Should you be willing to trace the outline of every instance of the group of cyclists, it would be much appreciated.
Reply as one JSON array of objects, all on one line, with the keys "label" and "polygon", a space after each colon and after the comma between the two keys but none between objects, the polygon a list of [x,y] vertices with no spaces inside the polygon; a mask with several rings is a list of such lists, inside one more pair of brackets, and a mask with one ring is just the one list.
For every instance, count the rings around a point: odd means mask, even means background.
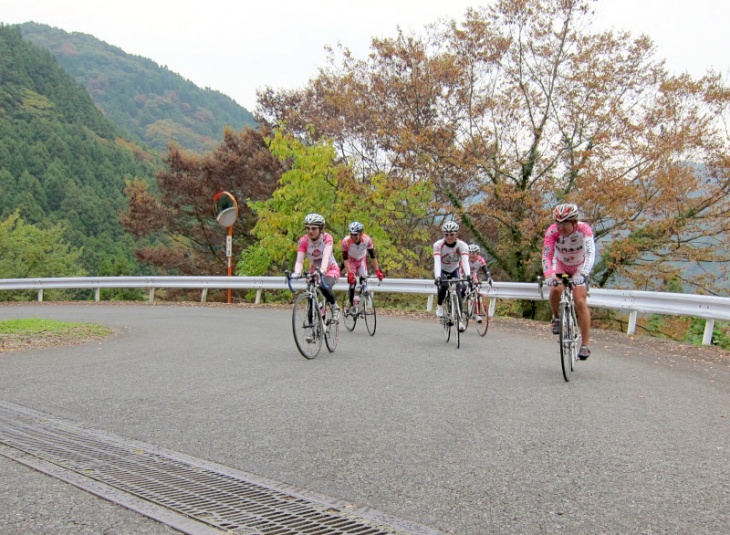
[{"label": "group of cyclists", "polygon": [[[595,258],[595,243],[590,225],[579,220],[579,210],[576,204],[563,203],[553,209],[554,222],[546,229],[542,254],[542,270],[550,289],[549,302],[552,313],[551,329],[553,334],[559,334],[558,310],[561,291],[560,285],[563,275],[570,276],[581,335],[581,344],[578,357],[585,361],[590,355],[590,313],[587,303],[587,284]],[[458,238],[459,224],[450,219],[442,224],[443,237],[433,244],[434,278],[438,288],[436,316],[443,317],[443,302],[447,289],[446,281],[454,278],[464,282],[459,284],[457,294],[461,306],[467,284],[471,287],[481,281],[492,283],[492,276],[477,244],[468,244]],[[333,320],[339,320],[339,309],[332,288],[341,276],[340,268],[334,255],[334,238],[324,230],[325,218],[318,213],[310,213],[304,219],[306,233],[298,241],[296,262],[292,278],[301,277],[305,256],[309,261],[311,272],[318,268],[325,278],[321,290],[326,300],[333,306]],[[377,278],[383,281],[384,275],[380,268],[372,239],[366,234],[362,223],[355,221],[348,226],[349,234],[340,241],[343,260],[342,269],[348,278],[349,288],[349,304],[352,308],[357,277],[367,277],[367,256],[371,259]],[[466,328],[461,322],[458,327],[461,332]],[[475,321],[482,322],[478,316]]]}]

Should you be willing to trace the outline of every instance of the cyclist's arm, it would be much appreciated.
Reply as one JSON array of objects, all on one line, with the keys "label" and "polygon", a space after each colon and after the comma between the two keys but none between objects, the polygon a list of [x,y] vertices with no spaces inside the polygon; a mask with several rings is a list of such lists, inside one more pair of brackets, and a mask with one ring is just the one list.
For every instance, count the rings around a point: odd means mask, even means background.
[{"label": "cyclist's arm", "polygon": [[442,269],[441,264],[440,244],[441,240],[440,240],[434,244],[433,256],[434,258],[434,278],[440,278]]},{"label": "cyclist's arm", "polygon": [[459,246],[461,257],[461,265],[464,278],[469,278],[471,275],[471,268],[470,264],[469,259],[468,247],[465,242],[460,242]]},{"label": "cyclist's arm", "polygon": [[545,278],[555,278],[554,276],[555,270],[553,266],[554,262],[555,249],[554,247],[558,237],[557,227],[553,224],[548,229],[545,235],[542,253],[542,264],[543,274]]},{"label": "cyclist's arm", "polygon": [[591,234],[591,236],[585,236],[584,241],[585,255],[585,259],[580,271],[581,275],[587,278],[590,274],[595,260],[595,243],[593,238]]},{"label": "cyclist's arm", "polygon": [[295,264],[294,273],[300,275],[303,269],[304,259],[305,253],[302,251],[297,251],[297,256]]}]

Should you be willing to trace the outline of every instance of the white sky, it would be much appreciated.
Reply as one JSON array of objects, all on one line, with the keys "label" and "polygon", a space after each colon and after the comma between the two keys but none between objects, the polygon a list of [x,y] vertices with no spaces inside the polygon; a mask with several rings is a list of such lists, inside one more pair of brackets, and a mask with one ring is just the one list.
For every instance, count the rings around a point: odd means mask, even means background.
[{"label": "white sky", "polygon": [[[129,53],[146,57],[203,87],[209,87],[226,94],[251,111],[256,107],[256,90],[268,86],[290,89],[302,87],[325,63],[325,46],[341,43],[359,57],[367,56],[371,37],[394,37],[397,25],[407,32],[423,33],[424,26],[443,17],[461,20],[467,7],[488,3],[484,0],[211,0],[202,2],[154,0],[0,0],[0,22],[10,24],[33,21],[57,27],[69,32],[87,33]],[[637,35],[642,33],[650,36],[657,46],[657,56],[666,59],[669,70],[699,77],[711,68],[724,75],[730,74],[730,33],[726,30],[730,15],[730,0],[599,0],[596,5],[598,27],[626,29]]]}]

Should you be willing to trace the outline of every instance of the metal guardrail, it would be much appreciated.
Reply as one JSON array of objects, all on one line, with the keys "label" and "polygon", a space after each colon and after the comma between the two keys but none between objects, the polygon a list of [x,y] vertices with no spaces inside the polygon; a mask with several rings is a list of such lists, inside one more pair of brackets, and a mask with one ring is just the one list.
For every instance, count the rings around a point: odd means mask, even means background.
[{"label": "metal guardrail", "polygon": [[[95,301],[100,301],[100,289],[132,288],[149,290],[149,300],[153,302],[155,289],[169,288],[202,289],[201,302],[206,301],[208,289],[238,289],[257,290],[256,303],[260,302],[262,290],[288,290],[285,277],[243,277],[209,276],[192,277],[158,276],[154,277],[84,277],[17,279],[0,279],[0,290],[37,290],[38,301],[42,301],[44,289],[95,289]],[[704,346],[711,344],[715,321],[730,321],[730,298],[687,294],[621,290],[599,289],[590,289],[589,306],[626,311],[629,315],[627,334],[635,334],[638,313],[651,313],[702,318],[706,320],[703,341]],[[375,292],[420,294],[428,296],[427,311],[432,309],[436,288],[431,279],[386,279],[379,283],[372,283],[369,288]],[[497,299],[542,300],[536,283],[495,282],[493,288],[482,292],[490,301],[489,314],[493,315]],[[333,289],[340,291],[347,290],[348,283],[340,279]],[[304,289],[305,283],[301,280],[292,280],[295,289]]]}]

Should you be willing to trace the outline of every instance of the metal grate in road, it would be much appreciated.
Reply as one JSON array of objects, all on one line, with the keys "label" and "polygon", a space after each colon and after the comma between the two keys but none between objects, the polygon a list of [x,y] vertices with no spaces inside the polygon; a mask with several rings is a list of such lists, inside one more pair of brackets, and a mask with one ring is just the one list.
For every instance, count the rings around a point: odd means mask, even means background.
[{"label": "metal grate in road", "polygon": [[435,535],[439,532],[341,501],[335,500],[250,474],[91,429],[0,400],[0,453],[28,465],[191,534],[225,533],[247,535]]}]

